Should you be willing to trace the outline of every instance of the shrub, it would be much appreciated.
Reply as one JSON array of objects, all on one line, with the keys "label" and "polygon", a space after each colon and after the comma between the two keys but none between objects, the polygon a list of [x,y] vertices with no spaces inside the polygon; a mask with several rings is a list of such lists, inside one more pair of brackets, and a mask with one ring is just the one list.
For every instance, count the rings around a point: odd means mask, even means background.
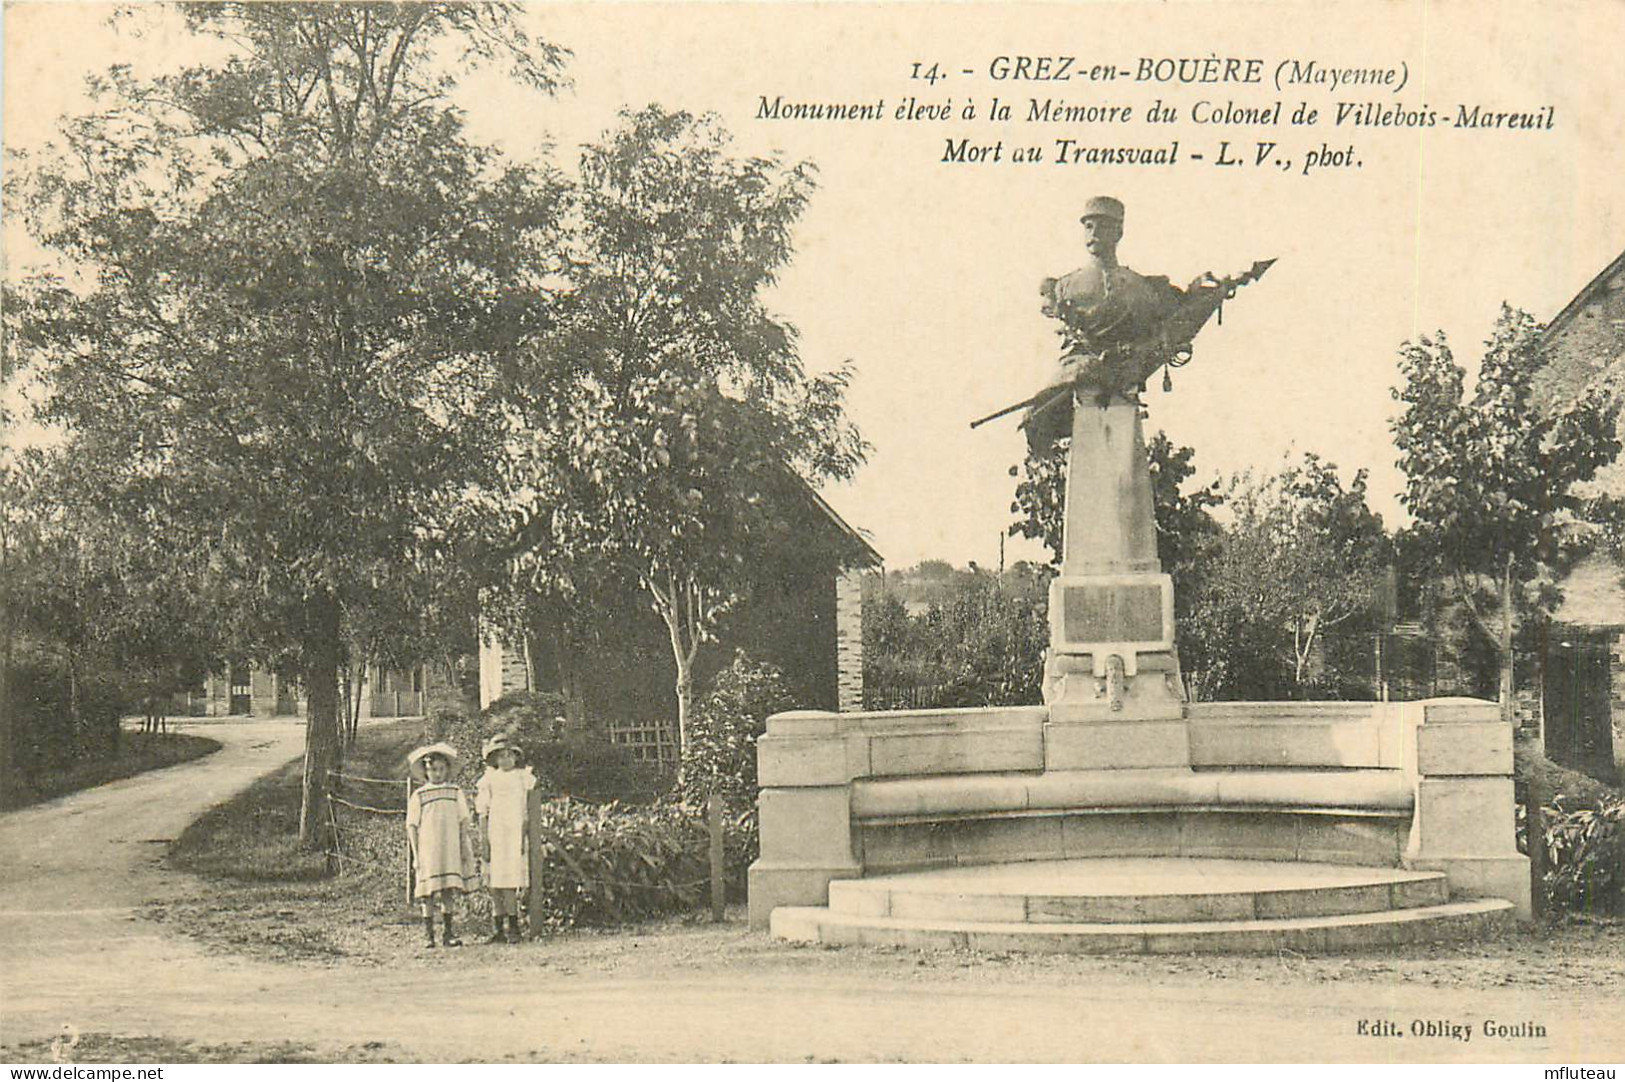
[{"label": "shrub", "polygon": [[701,805],[712,791],[719,793],[731,808],[741,808],[754,802],[757,787],[756,742],[765,730],[768,716],[794,706],[780,670],[770,665],[755,662],[739,650],[730,665],[718,673],[708,694],[698,704],[683,757],[683,798]]},{"label": "shrub", "polygon": [[1548,859],[1544,885],[1553,911],[1592,914],[1615,914],[1625,912],[1625,799],[1607,798],[1601,800],[1564,802],[1546,809],[1545,839]]},{"label": "shrub", "polygon": [[64,660],[25,642],[20,644],[8,665],[4,702],[0,703],[12,726],[15,776],[4,780],[8,785],[31,786],[38,774],[83,764],[88,759],[106,759],[117,754],[119,742],[119,723],[126,704],[116,674],[101,666],[86,664],[72,679]]},{"label": "shrub", "polygon": [[[549,919],[562,926],[616,924],[694,909],[709,900],[709,835],[703,810],[672,802],[634,809],[615,804],[592,806],[568,800],[544,804],[540,823],[544,869],[538,889]],[[725,819],[726,883],[730,897],[743,897],[746,870],[755,850],[753,811]]]}]

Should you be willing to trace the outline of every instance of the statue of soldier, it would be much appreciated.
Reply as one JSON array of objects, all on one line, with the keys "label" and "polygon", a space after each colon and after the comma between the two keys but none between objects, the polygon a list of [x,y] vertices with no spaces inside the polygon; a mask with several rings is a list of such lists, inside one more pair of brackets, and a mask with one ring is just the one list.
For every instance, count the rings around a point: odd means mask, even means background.
[{"label": "statue of soldier", "polygon": [[1133,400],[1151,374],[1164,365],[1180,365],[1189,359],[1192,340],[1221,303],[1240,286],[1259,277],[1272,261],[1255,264],[1252,270],[1237,278],[1217,279],[1206,273],[1182,290],[1172,285],[1167,277],[1143,275],[1118,263],[1116,249],[1124,231],[1124,205],[1114,197],[1098,196],[1088,200],[1081,218],[1089,260],[1081,267],[1059,278],[1045,278],[1041,286],[1044,313],[1060,320],[1065,352],[1043,391],[1034,397],[1023,422],[1032,451],[1040,451],[1071,431],[1072,392],[1094,397],[1102,406],[1114,398]]},{"label": "statue of soldier", "polygon": [[1146,277],[1118,263],[1116,250],[1124,229],[1124,206],[1111,196],[1090,198],[1080,219],[1089,260],[1084,266],[1059,278],[1044,278],[1040,291],[1045,299],[1043,313],[1063,320],[1069,354],[1096,354],[1132,343],[1152,331],[1177,307],[1182,294],[1164,277]]}]

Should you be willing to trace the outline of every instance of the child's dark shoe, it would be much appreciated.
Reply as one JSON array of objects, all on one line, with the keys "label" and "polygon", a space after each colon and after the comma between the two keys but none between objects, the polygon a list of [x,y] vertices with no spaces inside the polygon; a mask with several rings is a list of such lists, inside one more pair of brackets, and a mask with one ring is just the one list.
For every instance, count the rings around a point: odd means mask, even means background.
[{"label": "child's dark shoe", "polygon": [[462,947],[463,941],[454,935],[443,936],[442,945],[446,947]]}]

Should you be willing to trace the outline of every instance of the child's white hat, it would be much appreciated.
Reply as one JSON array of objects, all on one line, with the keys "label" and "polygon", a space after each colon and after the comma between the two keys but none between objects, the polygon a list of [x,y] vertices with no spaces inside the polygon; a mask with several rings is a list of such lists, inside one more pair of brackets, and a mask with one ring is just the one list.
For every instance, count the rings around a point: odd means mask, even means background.
[{"label": "child's white hat", "polygon": [[489,764],[494,753],[503,750],[513,751],[517,757],[523,758],[522,750],[506,733],[499,733],[492,736],[485,741],[482,750],[482,760]]},{"label": "child's white hat", "polygon": [[423,760],[430,755],[437,755],[446,759],[449,767],[454,767],[459,755],[456,749],[447,743],[440,742],[417,748],[408,755],[407,762],[409,774],[418,781],[427,781]]}]

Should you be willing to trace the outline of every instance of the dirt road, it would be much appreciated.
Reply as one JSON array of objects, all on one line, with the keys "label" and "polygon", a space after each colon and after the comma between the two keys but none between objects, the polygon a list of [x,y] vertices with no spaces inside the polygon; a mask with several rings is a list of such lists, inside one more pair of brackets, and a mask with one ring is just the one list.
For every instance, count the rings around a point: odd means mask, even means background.
[{"label": "dirt road", "polygon": [[[1296,977],[1289,960],[982,961],[970,956],[837,952],[772,945],[739,929],[673,929],[652,936],[576,937],[519,947],[415,953],[405,931],[399,961],[384,965],[280,962],[215,953],[139,915],[142,904],[183,894],[190,884],[158,864],[164,847],[193,817],[299,752],[297,723],[238,722],[198,728],[226,746],[204,759],[0,817],[0,1040],[9,1050],[63,1029],[214,1044],[299,1042],[322,1056],[349,1058],[372,1041],[389,1055],[417,1059],[1069,1061],[1525,1061],[1595,1065],[1625,1059],[1625,989],[1538,983],[1483,987],[1373,978],[1369,968],[1346,981],[1324,968]],[[1522,1036],[1487,1036],[1485,1022],[1516,1028]]]}]

